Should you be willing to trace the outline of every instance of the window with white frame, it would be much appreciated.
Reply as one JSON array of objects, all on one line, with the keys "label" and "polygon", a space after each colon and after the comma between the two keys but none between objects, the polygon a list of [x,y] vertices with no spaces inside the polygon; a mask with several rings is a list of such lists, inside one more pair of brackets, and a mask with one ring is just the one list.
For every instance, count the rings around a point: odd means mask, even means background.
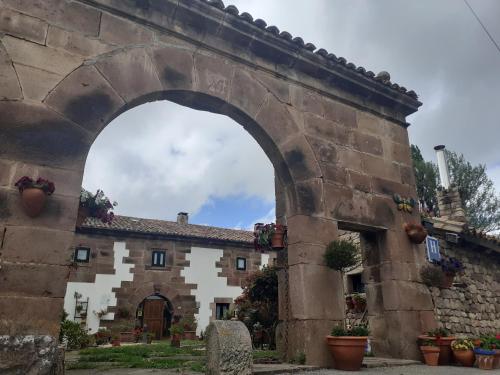
[{"label": "window with white frame", "polygon": [[246,258],[240,257],[239,256],[236,260],[236,269],[239,270],[246,270]]}]

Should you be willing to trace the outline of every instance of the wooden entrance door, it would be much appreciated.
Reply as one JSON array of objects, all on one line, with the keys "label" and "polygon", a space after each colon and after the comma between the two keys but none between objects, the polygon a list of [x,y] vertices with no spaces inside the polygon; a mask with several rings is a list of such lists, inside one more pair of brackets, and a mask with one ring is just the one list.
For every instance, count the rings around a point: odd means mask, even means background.
[{"label": "wooden entrance door", "polygon": [[155,339],[161,339],[163,331],[164,312],[165,300],[146,300],[144,303],[144,309],[143,322],[148,328],[148,332],[155,334]]}]

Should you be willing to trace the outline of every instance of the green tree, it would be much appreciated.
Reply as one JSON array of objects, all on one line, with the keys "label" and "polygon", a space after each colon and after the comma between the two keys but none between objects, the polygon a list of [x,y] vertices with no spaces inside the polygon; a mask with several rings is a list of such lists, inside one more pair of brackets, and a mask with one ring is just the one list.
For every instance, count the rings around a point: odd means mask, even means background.
[{"label": "green tree", "polygon": [[[446,154],[451,183],[458,187],[461,198],[463,207],[471,226],[486,232],[490,232],[500,229],[500,197],[495,191],[493,182],[488,176],[486,172],[486,166],[482,164],[474,166],[461,154],[446,150]],[[438,186],[438,169],[436,164],[424,160],[418,146],[412,145],[411,150],[413,162],[418,196],[421,203],[426,205],[431,210],[437,212],[437,203],[436,190]]]},{"label": "green tree", "polygon": [[451,182],[456,185],[459,191],[463,206],[469,220],[469,224],[486,232],[489,232],[500,229],[500,196],[496,193],[493,182],[488,176],[486,172],[486,166],[482,164],[474,166],[461,155],[451,151],[446,151],[446,155],[449,169]]},{"label": "green tree", "polygon": [[411,145],[411,155],[413,160],[413,164],[418,196],[420,203],[431,211],[436,212],[437,210],[437,199],[436,192],[438,185],[438,171],[437,167],[434,163],[425,161],[418,146]]}]

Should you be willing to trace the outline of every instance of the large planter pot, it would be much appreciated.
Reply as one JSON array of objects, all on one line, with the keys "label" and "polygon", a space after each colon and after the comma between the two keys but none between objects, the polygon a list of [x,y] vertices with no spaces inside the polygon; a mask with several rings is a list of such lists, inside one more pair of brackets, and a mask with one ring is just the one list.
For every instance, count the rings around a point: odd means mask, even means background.
[{"label": "large planter pot", "polygon": [[439,347],[431,346],[421,346],[420,349],[423,355],[425,364],[431,366],[438,366],[439,361],[440,351]]},{"label": "large planter pot", "polygon": [[24,210],[27,215],[31,217],[35,217],[39,215],[43,209],[45,204],[46,198],[46,194],[43,190],[36,188],[27,188],[22,191],[21,196],[22,203]]},{"label": "large planter pot", "polygon": [[[436,345],[440,350],[439,361],[439,365],[448,365],[452,362],[453,355],[451,347],[451,342],[457,338],[453,337],[440,337],[438,341],[437,340]],[[423,341],[429,340],[432,341],[436,341],[436,337],[429,336],[425,335],[420,335],[418,338]]]},{"label": "large planter pot", "polygon": [[368,337],[364,336],[360,337],[350,336],[327,336],[326,339],[334,361],[334,368],[340,370],[355,371],[359,371],[362,365],[364,355]]},{"label": "large planter pot", "polygon": [[173,334],[171,338],[171,346],[179,348],[180,347],[181,335],[179,334]]},{"label": "large planter pot", "polygon": [[79,207],[77,217],[75,226],[77,227],[81,227],[83,224],[86,218],[89,217],[90,213],[87,207]]},{"label": "large planter pot", "polygon": [[457,362],[461,364],[462,366],[467,367],[472,367],[474,364],[475,360],[475,356],[473,350],[453,350],[453,355]]},{"label": "large planter pot", "polygon": [[184,331],[183,335],[183,339],[188,340],[196,340],[196,331]]},{"label": "large planter pot", "polygon": [[135,340],[135,334],[132,332],[120,332],[120,341],[123,342],[134,342]]},{"label": "large planter pot", "polygon": [[500,349],[496,349],[495,351],[493,367],[495,369],[500,369]]},{"label": "large planter pot", "polygon": [[274,249],[283,249],[285,246],[285,229],[281,227],[277,227],[271,238],[271,247]]},{"label": "large planter pot", "polygon": [[112,346],[115,347],[121,346],[121,343],[119,339],[113,339],[111,342]]},{"label": "large planter pot", "polygon": [[443,279],[443,281],[441,287],[444,289],[448,289],[452,287],[453,286],[454,276],[455,275],[449,274],[444,274]]},{"label": "large planter pot", "polygon": [[485,370],[489,370],[493,369],[493,367],[495,359],[495,355],[476,354],[476,361],[478,368]]}]

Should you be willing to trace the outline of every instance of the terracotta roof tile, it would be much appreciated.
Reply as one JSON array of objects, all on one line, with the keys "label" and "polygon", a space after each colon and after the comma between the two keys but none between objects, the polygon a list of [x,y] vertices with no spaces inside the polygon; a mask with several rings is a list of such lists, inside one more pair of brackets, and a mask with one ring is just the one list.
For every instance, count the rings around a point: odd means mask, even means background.
[{"label": "terracotta roof tile", "polygon": [[145,234],[161,235],[214,240],[236,242],[253,244],[253,232],[249,231],[223,228],[210,226],[190,224],[180,224],[176,222],[159,220],[130,217],[117,215],[111,224],[104,224],[99,219],[93,218],[87,218],[81,228],[89,230],[93,229],[115,231]]},{"label": "terracotta roof tile", "polygon": [[274,25],[270,26],[262,19],[254,19],[253,16],[246,12],[240,13],[236,6],[233,5],[225,6],[222,0],[201,0],[229,14],[234,17],[237,17],[267,32],[277,38],[284,39],[302,48],[322,57],[325,65],[333,64],[334,65],[340,65],[368,79],[375,81],[411,98],[417,100],[419,96],[412,90],[408,90],[404,87],[396,84],[390,81],[390,75],[384,71],[384,79],[377,78],[374,73],[347,61],[344,57],[338,57],[322,48],[316,49],[315,45],[311,43],[306,43],[301,37],[293,37],[288,31],[281,31]]}]

